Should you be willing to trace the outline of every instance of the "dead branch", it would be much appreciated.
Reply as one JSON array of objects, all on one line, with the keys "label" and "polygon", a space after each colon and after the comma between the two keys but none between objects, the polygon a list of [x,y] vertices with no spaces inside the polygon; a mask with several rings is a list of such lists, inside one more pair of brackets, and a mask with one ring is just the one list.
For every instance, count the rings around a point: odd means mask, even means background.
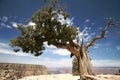
[{"label": "dead branch", "polygon": [[105,37],[105,34],[108,29],[112,23],[114,21],[112,20],[114,19],[110,18],[107,24],[101,33],[101,35],[99,36],[97,36],[91,40],[88,44],[86,44],[85,48],[88,49],[88,47],[93,46],[96,40],[97,41],[99,39],[101,39]]}]

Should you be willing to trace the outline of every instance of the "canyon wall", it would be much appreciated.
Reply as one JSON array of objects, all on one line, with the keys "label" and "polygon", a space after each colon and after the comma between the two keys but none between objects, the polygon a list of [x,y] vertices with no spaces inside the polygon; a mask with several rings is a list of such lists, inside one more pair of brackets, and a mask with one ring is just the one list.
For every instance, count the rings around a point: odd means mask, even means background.
[{"label": "canyon wall", "polygon": [[42,65],[37,65],[23,64],[19,64],[5,63],[0,63],[0,80],[16,80],[23,77],[27,76],[40,75],[44,75],[48,74],[48,71],[46,67]]}]

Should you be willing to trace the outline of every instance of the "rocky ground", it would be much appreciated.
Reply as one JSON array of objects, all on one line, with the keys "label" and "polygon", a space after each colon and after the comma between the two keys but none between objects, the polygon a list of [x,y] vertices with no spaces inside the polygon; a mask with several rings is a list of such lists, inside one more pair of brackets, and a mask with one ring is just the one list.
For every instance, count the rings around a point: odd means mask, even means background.
[{"label": "rocky ground", "polygon": [[47,67],[46,67],[42,65],[38,65],[24,64],[20,64],[6,63],[0,63],[0,80],[18,80],[18,79],[26,76],[39,75],[44,75],[48,74],[48,72]]},{"label": "rocky ground", "polygon": [[[79,76],[72,76],[72,74],[55,74],[51,75],[45,75],[33,76],[25,77],[21,79],[18,80],[78,80],[79,78]],[[98,76],[93,77],[95,76],[89,76],[87,77],[91,77],[95,79],[96,80],[120,80],[120,75],[96,75]]]}]

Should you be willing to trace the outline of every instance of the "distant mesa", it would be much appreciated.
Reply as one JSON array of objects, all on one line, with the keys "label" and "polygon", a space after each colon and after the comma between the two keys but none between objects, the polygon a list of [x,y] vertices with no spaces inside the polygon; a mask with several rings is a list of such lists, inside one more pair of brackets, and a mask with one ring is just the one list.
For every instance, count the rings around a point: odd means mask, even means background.
[{"label": "distant mesa", "polygon": [[41,65],[37,65],[25,64],[19,64],[5,63],[0,63],[0,80],[16,80],[23,77],[27,76],[40,75],[47,75],[48,74],[48,70],[46,66]]}]

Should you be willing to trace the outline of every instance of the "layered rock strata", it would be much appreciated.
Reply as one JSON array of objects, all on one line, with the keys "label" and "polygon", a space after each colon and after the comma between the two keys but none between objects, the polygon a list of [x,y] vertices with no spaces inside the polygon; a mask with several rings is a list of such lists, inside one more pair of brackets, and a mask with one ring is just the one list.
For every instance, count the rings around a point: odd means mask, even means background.
[{"label": "layered rock strata", "polygon": [[16,80],[23,77],[27,76],[40,75],[44,75],[48,74],[48,71],[46,67],[42,65],[37,65],[23,64],[19,64],[5,63],[0,63],[0,80]]}]

